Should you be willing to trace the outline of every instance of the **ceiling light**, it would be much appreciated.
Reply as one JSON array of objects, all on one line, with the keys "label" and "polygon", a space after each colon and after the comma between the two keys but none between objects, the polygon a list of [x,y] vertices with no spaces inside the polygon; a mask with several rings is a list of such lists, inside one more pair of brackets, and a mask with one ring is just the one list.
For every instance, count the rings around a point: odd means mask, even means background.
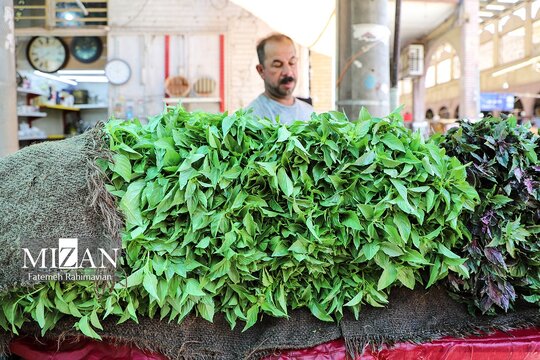
[{"label": "ceiling light", "polygon": [[495,30],[495,25],[492,23],[489,24],[484,27],[484,31],[485,30],[491,33],[492,34],[494,34]]},{"label": "ceiling light", "polygon": [[60,75],[104,75],[106,71],[102,70],[60,70],[56,72]]},{"label": "ceiling light", "polygon": [[534,63],[535,63],[540,60],[540,56],[536,56],[525,61],[520,62],[516,64],[512,65],[492,73],[492,77],[496,77],[515,70],[525,67]]},{"label": "ceiling light", "polygon": [[107,83],[108,81],[107,77],[102,75],[89,76],[77,75],[61,75],[60,78],[67,80],[72,80],[81,83]]},{"label": "ceiling light", "polygon": [[494,14],[492,12],[484,11],[479,11],[478,14],[479,16],[484,17],[492,17]]},{"label": "ceiling light", "polygon": [[520,17],[523,21],[526,19],[526,9],[525,7],[521,7],[513,12],[513,15]]},{"label": "ceiling light", "polygon": [[487,10],[491,10],[500,11],[504,10],[507,8],[503,5],[493,4],[489,4],[485,7]]},{"label": "ceiling light", "polygon": [[70,8],[58,8],[56,12],[56,16],[59,18],[58,23],[59,21],[59,26],[77,26],[82,25],[80,21],[78,21],[82,16],[82,14],[78,12],[74,12],[70,11],[72,9]]},{"label": "ceiling light", "polygon": [[77,84],[77,82],[72,80],[61,78],[57,76],[48,73],[44,73],[40,71],[36,70],[34,72],[35,75],[45,78],[53,80],[58,81],[71,85],[76,86]]}]

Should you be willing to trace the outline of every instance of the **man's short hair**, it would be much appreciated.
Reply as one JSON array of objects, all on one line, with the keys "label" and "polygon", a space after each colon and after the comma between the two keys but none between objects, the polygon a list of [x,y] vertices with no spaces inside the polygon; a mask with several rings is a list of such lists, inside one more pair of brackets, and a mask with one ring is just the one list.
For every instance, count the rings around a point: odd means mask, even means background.
[{"label": "man's short hair", "polygon": [[286,35],[278,33],[275,33],[259,41],[256,48],[257,53],[259,62],[262,66],[264,64],[265,56],[265,46],[268,41],[280,41],[287,40],[291,42],[294,46],[294,41],[289,37]]}]

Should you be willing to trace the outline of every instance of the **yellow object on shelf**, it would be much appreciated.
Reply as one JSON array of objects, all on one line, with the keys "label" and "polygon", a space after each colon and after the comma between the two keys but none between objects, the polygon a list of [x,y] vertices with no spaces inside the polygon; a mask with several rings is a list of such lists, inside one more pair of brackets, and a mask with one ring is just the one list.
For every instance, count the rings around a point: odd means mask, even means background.
[{"label": "yellow object on shelf", "polygon": [[58,140],[65,139],[66,137],[65,135],[61,134],[51,134],[53,135],[49,135],[48,134],[47,139],[52,140]]},{"label": "yellow object on shelf", "polygon": [[54,104],[41,104],[40,107],[44,108],[61,110],[72,111],[80,111],[80,109],[76,107],[67,106]]}]

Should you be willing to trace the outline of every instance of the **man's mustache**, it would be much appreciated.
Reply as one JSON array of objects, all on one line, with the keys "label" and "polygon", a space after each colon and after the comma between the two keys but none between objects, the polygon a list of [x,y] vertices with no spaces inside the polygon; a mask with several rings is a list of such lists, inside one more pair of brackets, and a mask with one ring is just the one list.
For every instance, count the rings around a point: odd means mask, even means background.
[{"label": "man's mustache", "polygon": [[285,84],[291,82],[295,80],[294,77],[290,76],[287,76],[280,80],[280,84]]}]

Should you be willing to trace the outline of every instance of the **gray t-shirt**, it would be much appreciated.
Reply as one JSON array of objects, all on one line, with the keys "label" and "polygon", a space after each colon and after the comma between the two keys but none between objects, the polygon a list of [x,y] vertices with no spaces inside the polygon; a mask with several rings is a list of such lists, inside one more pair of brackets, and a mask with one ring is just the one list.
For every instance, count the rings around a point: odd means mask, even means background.
[{"label": "gray t-shirt", "polygon": [[266,117],[274,121],[278,115],[282,124],[291,124],[293,121],[298,120],[306,121],[310,119],[311,115],[314,111],[313,107],[306,102],[296,99],[293,105],[287,106],[269,98],[262,93],[247,106],[253,109],[253,114],[262,118]]}]

